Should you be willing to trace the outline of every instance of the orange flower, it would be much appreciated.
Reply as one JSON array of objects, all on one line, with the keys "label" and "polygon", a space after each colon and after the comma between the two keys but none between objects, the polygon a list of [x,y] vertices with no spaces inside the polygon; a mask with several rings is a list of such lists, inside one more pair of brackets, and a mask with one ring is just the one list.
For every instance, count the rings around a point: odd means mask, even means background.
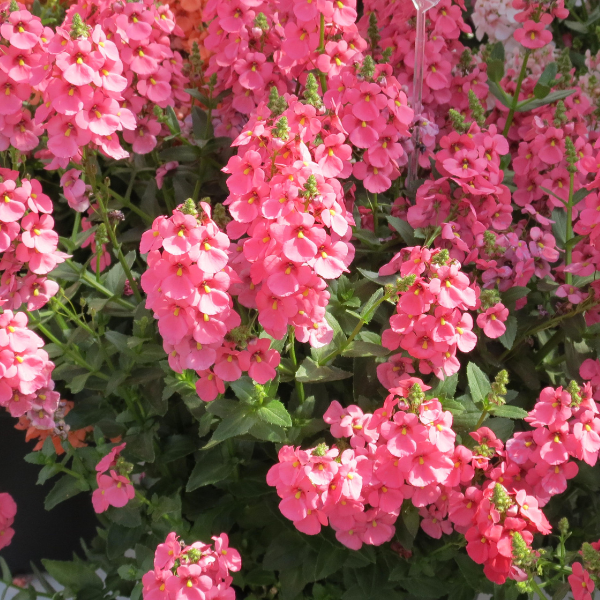
[{"label": "orange flower", "polygon": [[[53,430],[42,430],[38,429],[32,425],[30,419],[23,415],[14,427],[19,430],[26,430],[25,441],[39,439],[33,450],[37,451],[41,449],[47,437],[51,435],[57,456],[63,454],[64,450],[61,445],[61,436],[53,434]],[[87,433],[94,429],[90,426],[82,429],[69,431],[67,438],[73,447],[77,448],[87,446],[84,440]],[[70,411],[73,406],[73,401],[67,401],[64,411],[65,416]]]}]

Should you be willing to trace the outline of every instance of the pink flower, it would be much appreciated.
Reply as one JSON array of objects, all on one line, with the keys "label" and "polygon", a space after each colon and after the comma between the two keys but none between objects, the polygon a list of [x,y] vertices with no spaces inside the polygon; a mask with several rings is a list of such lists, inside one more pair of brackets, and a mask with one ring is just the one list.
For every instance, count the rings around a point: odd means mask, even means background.
[{"label": "pink flower", "polygon": [[479,314],[477,318],[477,325],[482,328],[486,336],[492,339],[500,337],[505,333],[506,329],[504,322],[508,318],[509,312],[502,303],[499,303],[489,308],[484,312]]},{"label": "pink flower", "polygon": [[595,585],[588,573],[578,561],[572,564],[572,574],[567,577],[575,600],[592,600]]},{"label": "pink flower", "polygon": [[264,384],[268,381],[275,378],[276,374],[275,368],[279,365],[280,359],[279,353],[275,350],[270,348],[270,340],[265,338],[260,339],[255,339],[250,342],[245,350],[240,353],[238,357],[241,369],[247,372],[258,384]]},{"label": "pink flower", "polygon": [[543,47],[552,41],[552,32],[546,29],[546,24],[541,22],[537,23],[531,20],[527,20],[524,24],[523,28],[517,29],[513,34],[514,39],[526,48],[531,49],[535,49]]},{"label": "pink flower", "polygon": [[130,481],[126,476],[118,475],[114,470],[110,470],[110,475],[106,475],[98,473],[97,478],[98,488],[92,493],[92,501],[94,509],[96,513],[101,513],[107,510],[110,505],[119,508],[125,506],[135,495],[135,490]]}]

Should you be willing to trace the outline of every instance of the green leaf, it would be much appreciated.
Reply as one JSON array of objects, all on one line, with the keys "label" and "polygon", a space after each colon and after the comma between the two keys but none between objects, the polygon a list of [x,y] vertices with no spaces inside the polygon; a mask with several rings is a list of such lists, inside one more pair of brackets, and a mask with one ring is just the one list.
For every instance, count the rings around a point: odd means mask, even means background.
[{"label": "green leaf", "polygon": [[490,46],[490,51],[489,56],[491,60],[498,60],[505,61],[505,53],[504,44],[500,41]]},{"label": "green leaf", "polygon": [[249,429],[248,434],[260,440],[273,442],[274,443],[284,443],[286,440],[286,431],[283,427],[262,421],[258,421]]},{"label": "green leaf", "polygon": [[179,134],[181,131],[178,119],[172,107],[173,106],[168,105],[166,109],[166,123],[170,130],[171,134]]},{"label": "green leaf", "polygon": [[296,373],[296,380],[302,383],[336,381],[348,378],[353,376],[353,373],[345,371],[336,367],[330,366],[320,366],[308,356],[299,367]]},{"label": "green leaf", "polygon": [[553,234],[560,246],[560,247],[564,247],[566,239],[566,224],[567,222],[566,211],[562,209],[554,209],[552,212],[551,217],[554,222],[552,225],[552,230]]},{"label": "green leaf", "polygon": [[499,340],[507,350],[511,349],[514,343],[516,337],[518,326],[517,318],[511,315],[507,319],[505,323],[506,330],[504,334],[498,338]]},{"label": "green leaf", "polygon": [[418,532],[420,524],[420,519],[419,512],[418,508],[414,507],[411,502],[405,502],[403,507],[401,511],[402,519],[404,525],[411,536],[415,538]]},{"label": "green leaf", "polygon": [[179,434],[175,434],[167,438],[163,451],[160,457],[161,463],[165,464],[187,456],[197,450],[197,444],[194,437]]},{"label": "green leaf", "polygon": [[455,396],[458,379],[458,374],[454,374],[453,376],[447,377],[443,380],[439,380],[438,384],[431,390],[427,392],[427,395],[431,397],[437,397],[442,396],[446,398],[451,398]]},{"label": "green leaf", "polygon": [[551,93],[541,99],[527,100],[518,104],[516,108],[516,112],[525,112],[533,110],[545,105],[553,103],[566,98],[574,93],[577,90],[572,89],[570,90],[559,90]]},{"label": "green leaf", "polygon": [[139,577],[138,570],[134,564],[128,563],[130,564],[124,564],[120,566],[117,570],[118,574],[123,580],[130,581],[134,581],[140,578]]},{"label": "green leaf", "polygon": [[506,441],[512,436],[514,429],[514,421],[508,418],[495,417],[485,420],[485,426],[492,430],[500,440]]},{"label": "green leaf", "polygon": [[494,406],[488,411],[498,417],[503,417],[511,419],[521,419],[525,418],[528,414],[528,412],[521,408],[516,406],[510,405],[504,405],[500,406]]},{"label": "green leaf", "polygon": [[504,76],[505,69],[504,68],[504,60],[492,60],[487,63],[487,72],[489,80],[494,83],[498,84]]},{"label": "green leaf", "polygon": [[160,152],[159,156],[162,161],[193,162],[201,156],[201,149],[196,146],[183,145],[164,149]]},{"label": "green leaf", "polygon": [[483,566],[476,564],[467,554],[458,554],[454,559],[458,565],[459,569],[467,583],[477,592],[489,593],[493,593],[493,586],[485,576],[483,572]]},{"label": "green leaf", "polygon": [[530,291],[528,287],[515,286],[501,293],[502,303],[510,310],[514,308],[516,301],[528,295]]},{"label": "green leaf", "polygon": [[107,516],[112,522],[122,526],[132,528],[139,527],[142,523],[141,518],[139,502],[130,501],[125,507],[118,508],[110,506],[106,514]]},{"label": "green leaf", "polygon": [[154,462],[155,457],[154,446],[154,433],[151,431],[145,431],[143,432],[127,436],[125,440],[127,444],[127,450],[132,453],[136,457],[147,462]]},{"label": "green leaf", "polygon": [[386,216],[389,225],[401,236],[404,241],[408,246],[412,246],[416,245],[416,241],[414,235],[414,230],[409,223],[397,217],[391,216]]},{"label": "green leaf", "polygon": [[113,523],[109,526],[106,544],[106,551],[108,558],[113,560],[122,557],[127,550],[133,549],[144,531],[144,527],[130,528]]},{"label": "green leaf", "polygon": [[362,275],[371,281],[383,286],[393,284],[395,284],[398,279],[400,279],[400,276],[396,274],[387,276],[379,276],[378,273],[364,269],[359,267],[358,270]]},{"label": "green leaf", "polygon": [[285,406],[278,400],[271,400],[268,404],[261,406],[256,410],[256,414],[260,420],[268,423],[282,427],[292,427],[292,420]]},{"label": "green leaf", "polygon": [[505,92],[498,84],[488,79],[488,87],[490,92],[505,106],[509,108],[512,106],[513,101],[513,97]]},{"label": "green leaf", "polygon": [[577,204],[586,198],[591,192],[592,191],[585,188],[581,188],[574,193],[573,198],[573,205]]},{"label": "green leaf", "polygon": [[425,598],[436,599],[448,594],[448,587],[447,582],[437,579],[429,577],[424,577],[420,576],[400,581],[400,585],[416,598]]},{"label": "green leaf", "polygon": [[350,357],[360,357],[375,356],[380,357],[388,355],[390,351],[381,345],[358,340],[353,340],[340,355]]},{"label": "green leaf", "polygon": [[555,77],[558,71],[556,62],[547,64],[542,74],[539,78],[534,88],[534,94],[535,98],[540,99],[546,98],[549,94],[554,83]]},{"label": "green leaf", "polygon": [[88,491],[89,487],[85,481],[77,479],[70,475],[65,475],[57,481],[52,489],[46,497],[44,505],[46,510],[50,510],[62,502],[71,498],[84,491]]},{"label": "green leaf", "polygon": [[239,400],[246,403],[250,403],[254,402],[256,393],[254,381],[249,376],[244,376],[239,379],[230,383],[230,386]]},{"label": "green leaf", "polygon": [[94,571],[92,567],[82,562],[60,561],[42,559],[42,563],[45,569],[52,578],[62,585],[76,592],[90,588],[99,590],[103,589],[104,585],[101,579]]},{"label": "green leaf", "polygon": [[360,314],[361,319],[368,324],[374,315],[376,304],[377,306],[384,294],[383,288],[378,288],[371,296],[362,308]]},{"label": "green leaf", "polygon": [[2,578],[4,581],[11,582],[13,578],[12,577],[11,572],[5,559],[1,556],[0,557],[0,566],[2,574]]},{"label": "green leaf", "polygon": [[357,227],[353,227],[353,231],[354,237],[370,246],[380,246],[381,244],[379,238],[371,231],[367,229],[362,229]]},{"label": "green leaf", "polygon": [[257,422],[257,418],[254,413],[254,408],[248,405],[240,403],[236,410],[222,420],[218,425],[209,442],[204,448],[207,449],[227,439],[247,433],[252,426]]},{"label": "green leaf", "polygon": [[491,385],[488,376],[474,363],[470,362],[467,366],[467,374],[469,389],[474,403],[483,402],[487,396],[491,391]]}]

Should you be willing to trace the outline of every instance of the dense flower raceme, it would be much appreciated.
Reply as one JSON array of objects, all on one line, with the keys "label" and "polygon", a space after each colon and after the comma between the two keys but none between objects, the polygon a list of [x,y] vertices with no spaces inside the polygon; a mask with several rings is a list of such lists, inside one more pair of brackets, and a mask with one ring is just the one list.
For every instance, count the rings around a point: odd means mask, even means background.
[{"label": "dense flower raceme", "polygon": [[14,535],[14,531],[12,527],[17,509],[16,503],[10,494],[6,493],[0,493],[0,549],[1,549],[9,545]]},{"label": "dense flower raceme", "polygon": [[238,279],[230,265],[230,240],[211,218],[211,207],[202,201],[199,216],[191,201],[177,209],[171,217],[158,217],[150,230],[143,235],[140,248],[141,253],[148,253],[148,270],[142,275],[141,284],[147,295],[146,306],[154,312],[171,368],[179,373],[190,368],[201,376],[196,388],[202,399],[209,401],[224,391],[223,381],[235,381],[242,375],[242,367],[262,383],[274,377],[279,355],[268,349],[268,340],[254,340],[242,354],[236,350],[234,345],[225,341],[225,336],[242,322],[234,308],[229,289],[232,282]]},{"label": "dense flower raceme", "polygon": [[212,537],[213,544],[198,542],[188,545],[179,539],[175,533],[170,533],[164,543],[157,545],[154,561],[154,569],[146,573],[142,579],[144,600],[235,600],[235,591],[231,588],[232,578],[228,573],[240,571],[241,567],[241,557],[237,550],[229,546],[229,539],[226,533]]},{"label": "dense flower raceme", "polygon": [[[449,107],[465,113],[469,107],[468,93],[470,89],[484,102],[488,94],[486,64],[459,40],[460,33],[469,33],[470,29],[463,17],[464,5],[463,1],[442,0],[427,12],[426,33],[423,98],[423,113],[417,116],[420,127],[422,147],[419,163],[422,168],[430,169],[429,159],[438,140],[438,133],[447,131],[447,118]],[[382,52],[390,52],[389,61],[403,89],[408,90],[411,98],[414,70],[414,49],[416,34],[416,10],[411,2],[388,2],[384,0],[367,0],[360,30],[366,35],[368,29],[370,37],[375,34]],[[368,27],[370,13],[375,15],[379,31]]]},{"label": "dense flower raceme", "polygon": [[0,168],[0,305],[4,311],[0,318],[0,404],[14,417],[26,416],[36,428],[55,429],[54,414],[59,407],[60,396],[55,390],[51,375],[54,365],[43,348],[45,342],[29,329],[27,315],[18,309],[36,310],[41,308],[58,292],[58,284],[47,278],[47,274],[63,261],[67,255],[57,250],[58,234],[53,230],[52,205],[50,198],[43,193],[40,183],[35,179],[20,179],[17,171]]},{"label": "dense flower raceme", "polygon": [[43,193],[41,185],[36,179],[19,179],[19,172],[0,168],[0,305],[6,309],[18,310],[23,305],[29,310],[37,310],[46,304],[58,291],[58,285],[46,277],[57,265],[63,262],[67,255],[57,250],[58,242],[58,235],[54,230],[54,221],[51,215],[53,208],[50,198]]},{"label": "dense flower raceme", "polygon": [[357,406],[344,407],[334,401],[324,416],[334,438],[349,438],[349,448],[343,451],[323,444],[307,451],[284,445],[279,454],[279,463],[271,468],[266,481],[277,488],[282,513],[301,531],[313,535],[328,523],[335,531],[339,541],[350,548],[359,549],[363,543],[380,545],[394,536],[394,525],[404,500],[409,498],[422,517],[421,526],[428,535],[438,538],[455,530],[466,535],[468,553],[474,561],[483,564],[487,576],[498,584],[509,578],[521,581],[527,578],[526,568],[535,562],[537,556],[531,548],[534,533],[548,534],[551,528],[541,509],[552,496],[564,492],[567,483],[579,470],[573,458],[595,466],[600,448],[600,420],[590,384],[580,390],[573,383],[570,390],[545,388],[527,420],[535,430],[517,433],[504,444],[490,429],[483,427],[470,435],[475,443],[468,447],[456,445],[451,413],[444,410],[436,398],[426,400],[422,391],[429,389],[423,382],[404,374],[391,390],[383,406],[372,414],[366,414]]},{"label": "dense flower raceme", "polygon": [[[411,356],[419,360],[419,372],[423,374],[433,373],[441,379],[458,371],[461,365],[456,357],[456,351],[470,352],[477,344],[477,337],[473,331],[473,318],[467,311],[479,307],[479,288],[473,285],[466,274],[460,271],[460,262],[450,259],[447,250],[431,250],[421,247],[405,248],[379,270],[381,276],[399,273],[401,277],[398,282],[397,310],[390,320],[391,329],[384,331],[381,344],[392,350],[403,348]],[[495,338],[503,334],[508,311],[499,309],[488,315],[489,309],[478,317],[478,322],[488,337]],[[384,378],[384,385],[390,383],[387,372]],[[395,365],[397,360],[395,356],[389,361]]]},{"label": "dense flower raceme", "polygon": [[[66,168],[70,160],[80,161],[83,147],[96,148],[106,155],[119,160],[129,155],[120,142],[119,131],[137,154],[149,153],[155,146],[163,127],[154,116],[153,107],[178,106],[189,102],[185,89],[186,79],[182,73],[182,57],[170,49],[170,36],[179,33],[168,7],[140,1],[126,4],[105,2],[100,6],[80,2],[69,9],[65,22],[54,31],[42,25],[40,19],[25,9],[13,10],[6,4],[0,34],[7,44],[0,65],[0,85],[2,92],[0,111],[3,121],[0,148],[12,146],[23,152],[35,150],[44,131],[48,137],[46,148],[39,156],[51,158],[49,168]],[[24,107],[33,94],[41,100],[34,113]]]},{"label": "dense flower raceme", "polygon": [[123,443],[112,448],[109,453],[100,460],[96,467],[97,476],[96,477],[98,486],[92,494],[92,503],[96,513],[101,513],[107,510],[111,506],[119,508],[125,506],[129,501],[135,497],[135,490],[128,475],[134,466],[127,462],[119,455],[127,444]]}]

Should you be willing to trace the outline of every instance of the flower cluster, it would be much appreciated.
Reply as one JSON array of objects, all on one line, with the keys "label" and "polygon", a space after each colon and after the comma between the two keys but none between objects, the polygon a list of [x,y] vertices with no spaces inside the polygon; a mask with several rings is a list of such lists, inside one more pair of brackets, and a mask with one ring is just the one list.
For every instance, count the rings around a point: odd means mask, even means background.
[{"label": "flower cluster", "polygon": [[[55,451],[58,456],[65,454],[62,442],[65,438],[73,448],[79,448],[87,446],[86,439],[87,434],[93,430],[93,426],[89,426],[79,429],[71,429],[69,425],[63,419],[75,405],[72,401],[59,400],[58,407],[54,414],[54,429],[41,428],[41,424],[36,425],[26,414],[21,416],[15,425],[15,429],[25,431],[25,441],[37,440],[35,445],[33,451],[41,450],[47,438],[51,437]],[[32,416],[35,416],[35,412],[31,412]],[[38,410],[38,417],[41,415]]]},{"label": "flower cluster", "polygon": [[[270,118],[262,120],[252,119],[234,143],[240,146],[239,154],[231,158],[226,169],[230,176],[227,181],[230,193],[226,203],[234,220],[226,226],[230,238],[239,240],[230,264],[241,281],[233,287],[239,302],[244,306],[258,310],[258,321],[269,335],[277,339],[283,338],[290,325],[294,327],[296,338],[315,347],[323,346],[331,341],[334,332],[324,317],[329,298],[326,281],[338,278],[347,268],[354,256],[354,248],[349,242],[352,235],[353,218],[345,206],[343,188],[337,178],[348,166],[351,149],[345,142],[345,136],[335,129],[336,121],[318,112],[312,104],[300,102],[294,95],[282,98],[285,109],[279,117],[271,112]],[[270,110],[263,105],[267,115]]]},{"label": "flower cluster", "polygon": [[[25,9],[15,11],[13,4],[5,4],[4,20],[0,26],[0,34],[9,47],[2,58],[0,81],[3,96],[0,109],[3,125],[0,145],[4,150],[10,145],[23,152],[35,150],[44,131],[48,136],[46,148],[39,156],[52,158],[49,168],[66,168],[70,160],[80,162],[84,147],[96,148],[106,155],[116,159],[127,157],[129,153],[121,146],[119,131],[138,155],[150,152],[155,146],[162,127],[154,114],[154,107],[186,105],[190,100],[184,90],[187,80],[182,72],[183,62],[179,54],[170,49],[170,36],[180,34],[169,7],[141,1],[125,4],[105,2],[98,6],[81,1],[71,6],[63,24],[54,31],[42,25],[40,19]],[[33,116],[24,106],[34,92],[42,99]]]},{"label": "flower cluster", "polygon": [[57,250],[58,242],[58,235],[54,230],[54,221],[51,215],[53,207],[50,198],[43,193],[41,185],[36,179],[19,179],[19,172],[0,168],[0,305],[6,309],[18,310],[24,304],[28,310],[36,310],[44,306],[58,291],[58,284],[45,276],[66,259],[67,255]]},{"label": "flower cluster", "polygon": [[132,464],[125,461],[120,454],[127,444],[123,443],[112,448],[109,453],[100,460],[96,466],[96,477],[98,486],[92,494],[92,503],[96,513],[101,513],[107,510],[111,506],[119,508],[124,506],[135,497],[135,490],[128,475],[133,468]]},{"label": "flower cluster", "polygon": [[0,493],[0,550],[10,544],[15,533],[12,527],[17,510],[17,506],[11,495],[7,493]]},{"label": "flower cluster", "polygon": [[[236,353],[228,352],[229,346],[225,341],[226,334],[241,324],[240,317],[233,308],[233,302],[228,290],[235,272],[228,266],[230,240],[211,218],[211,206],[204,202],[200,202],[200,215],[191,200],[176,209],[171,217],[158,217],[142,237],[140,251],[147,254],[148,270],[142,275],[141,284],[147,295],[146,306],[154,312],[171,368],[178,372],[193,368],[201,377],[198,384],[198,391],[203,400],[213,400],[219,392],[223,392],[222,379],[233,381],[241,376]],[[258,353],[253,360],[261,359],[262,341],[255,343]],[[221,366],[215,370],[222,376],[218,378],[209,370],[216,362]]]},{"label": "flower cluster", "polygon": [[0,316],[0,406],[4,407],[14,418],[26,415],[35,426],[41,429],[51,429],[55,428],[54,415],[59,406],[60,396],[55,390],[51,375],[54,365],[49,359],[47,352],[43,349],[44,341],[27,327],[29,317],[23,312],[15,312],[6,309]]},{"label": "flower cluster", "polygon": [[[457,373],[461,365],[456,357],[457,350],[469,353],[477,344],[477,337],[473,331],[473,317],[466,311],[479,307],[479,288],[471,283],[468,276],[460,270],[460,262],[450,259],[447,250],[432,250],[422,247],[403,248],[388,264],[381,267],[379,273],[384,276],[399,273],[401,277],[397,283],[397,302],[396,313],[390,319],[390,328],[383,333],[382,344],[390,350],[403,349],[419,361],[419,370],[421,374],[433,373],[440,378]],[[489,337],[497,337],[502,334],[507,313],[492,308],[478,316],[478,323]]]},{"label": "flower cluster", "polygon": [[157,545],[154,561],[154,569],[146,573],[142,579],[144,600],[231,600],[235,600],[235,591],[231,588],[232,578],[228,573],[240,571],[241,567],[241,557],[237,550],[229,546],[229,539],[226,533],[213,537],[213,544],[198,542],[188,545],[179,539],[175,533],[170,533],[164,543]]},{"label": "flower cluster", "polygon": [[437,398],[426,400],[422,391],[430,388],[417,379],[411,378],[402,381],[399,388],[392,389],[382,408],[366,415],[358,406],[342,407],[337,401],[333,401],[324,416],[334,438],[348,438],[350,448],[341,452],[336,447],[328,448],[324,443],[306,452],[286,445],[279,451],[279,463],[272,467],[267,476],[268,484],[276,487],[281,500],[280,511],[301,531],[308,534],[317,534],[323,525],[331,525],[339,541],[348,547],[357,550],[364,544],[379,545],[391,540],[395,532],[394,525],[404,499],[411,499],[413,505],[422,509],[429,517],[432,526],[425,530],[435,537],[441,537],[442,531],[450,532],[437,514],[436,502],[447,504],[448,496],[447,490],[471,479],[474,471],[469,464],[472,452],[461,446],[455,446],[456,435],[452,429],[452,414],[444,410]]},{"label": "flower cluster", "polygon": [[[446,129],[448,110],[452,108],[463,113],[469,108],[468,93],[470,89],[483,102],[488,95],[486,67],[479,57],[466,48],[459,39],[461,33],[471,33],[463,15],[464,3],[442,0],[436,6],[427,11],[423,98],[423,110],[421,115],[417,115],[423,147],[419,148],[420,153],[419,162],[422,169],[430,169],[429,159],[435,146],[439,129]],[[376,58],[380,55],[392,65],[394,74],[404,89],[412,93],[415,60],[414,45],[416,34],[416,10],[412,3],[391,3],[384,0],[367,0],[364,4],[364,16],[361,22],[361,31],[368,32],[372,44],[377,46]],[[407,150],[412,151],[412,145],[408,145]]]}]

